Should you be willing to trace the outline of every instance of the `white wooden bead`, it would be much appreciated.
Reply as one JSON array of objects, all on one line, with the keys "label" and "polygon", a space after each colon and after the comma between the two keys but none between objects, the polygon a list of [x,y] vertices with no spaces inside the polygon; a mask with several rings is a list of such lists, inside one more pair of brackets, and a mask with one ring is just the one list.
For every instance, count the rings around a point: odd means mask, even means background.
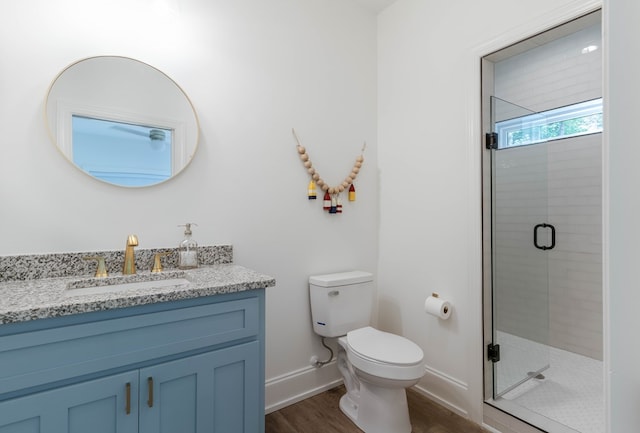
[{"label": "white wooden bead", "polygon": [[307,168],[310,168],[312,165],[311,161],[308,160],[304,162],[304,166]]},{"label": "white wooden bead", "polygon": [[346,183],[350,185],[351,184],[353,183],[353,179],[355,179],[351,176],[348,176],[345,180]]},{"label": "white wooden bead", "polygon": [[349,186],[349,182],[348,182],[345,180],[342,184],[341,186],[344,188],[347,188]]},{"label": "white wooden bead", "polygon": [[313,180],[317,182],[320,178],[320,177],[319,173],[315,172],[312,176]]},{"label": "white wooden bead", "polygon": [[355,165],[355,167],[360,168],[362,167],[362,162],[356,162]]},{"label": "white wooden bead", "polygon": [[331,194],[335,194],[335,192],[336,192],[334,187],[330,187],[328,190],[329,193]]},{"label": "white wooden bead", "polygon": [[297,147],[298,151],[300,154],[304,154],[306,151],[306,149],[302,146],[298,145]]},{"label": "white wooden bead", "polygon": [[309,156],[305,153],[304,153],[300,155],[300,159],[303,161],[307,161],[309,160]]},{"label": "white wooden bead", "polygon": [[351,173],[350,176],[353,180],[354,179],[357,177],[357,171],[356,173],[355,171]]},{"label": "white wooden bead", "polygon": [[315,168],[311,167],[309,168],[308,169],[308,173],[313,176],[315,173]]},{"label": "white wooden bead", "polygon": [[357,157],[356,161],[360,163],[362,163],[364,159],[362,155],[361,155]]},{"label": "white wooden bead", "polygon": [[338,188],[338,192],[341,193],[346,189],[346,187],[342,185],[341,184]]},{"label": "white wooden bead", "polygon": [[322,186],[325,185],[324,180],[320,178],[319,177],[316,181],[316,183],[318,186]]},{"label": "white wooden bead", "polygon": [[321,188],[323,191],[327,191],[329,188],[330,187],[326,184],[323,184]]},{"label": "white wooden bead", "polygon": [[360,168],[356,167],[354,167],[353,170],[353,172],[358,173],[360,170]]}]

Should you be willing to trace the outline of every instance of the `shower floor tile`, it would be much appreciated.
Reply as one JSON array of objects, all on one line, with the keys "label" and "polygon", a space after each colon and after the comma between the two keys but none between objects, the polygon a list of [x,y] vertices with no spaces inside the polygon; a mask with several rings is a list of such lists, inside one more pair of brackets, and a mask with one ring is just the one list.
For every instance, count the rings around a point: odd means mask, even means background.
[{"label": "shower floor tile", "polygon": [[[504,356],[500,362],[508,362],[509,351],[520,353],[523,347],[530,346],[533,353],[539,354],[548,351],[549,368],[543,371],[544,379],[531,379],[503,395],[502,398],[568,427],[582,433],[604,433],[603,370],[603,363],[597,360],[552,347],[547,348],[538,343],[500,332],[499,339]],[[507,384],[509,379],[516,383],[520,377],[526,377],[528,371],[518,371],[518,361],[507,364],[510,368],[498,369],[502,377],[497,378]]]}]

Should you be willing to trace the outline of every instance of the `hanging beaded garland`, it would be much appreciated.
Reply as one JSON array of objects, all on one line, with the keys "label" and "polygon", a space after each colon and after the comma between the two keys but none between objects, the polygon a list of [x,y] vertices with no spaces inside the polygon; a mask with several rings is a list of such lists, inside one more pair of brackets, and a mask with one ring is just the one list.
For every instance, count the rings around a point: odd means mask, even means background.
[{"label": "hanging beaded garland", "polygon": [[336,186],[331,186],[325,182],[313,165],[310,158],[298,137],[294,128],[292,132],[297,144],[297,148],[299,156],[311,178],[308,187],[308,199],[313,200],[317,198],[316,190],[316,186],[320,188],[324,193],[323,200],[323,209],[332,214],[342,213],[342,204],[339,194],[347,190],[349,201],[355,201],[356,197],[355,191],[354,182],[362,166],[364,159],[363,154],[366,147],[366,141],[364,144],[360,154],[357,158],[350,174],[345,177],[344,181]]}]

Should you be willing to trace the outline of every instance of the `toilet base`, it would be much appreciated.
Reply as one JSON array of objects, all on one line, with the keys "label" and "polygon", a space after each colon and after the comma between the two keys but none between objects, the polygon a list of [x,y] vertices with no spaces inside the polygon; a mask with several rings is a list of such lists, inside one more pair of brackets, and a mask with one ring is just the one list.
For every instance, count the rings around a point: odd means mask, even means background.
[{"label": "toilet base", "polygon": [[360,380],[360,389],[358,401],[354,400],[348,393],[341,397],[339,406],[342,412],[357,426],[366,433],[411,433],[411,428],[405,388],[391,388],[379,387]]}]

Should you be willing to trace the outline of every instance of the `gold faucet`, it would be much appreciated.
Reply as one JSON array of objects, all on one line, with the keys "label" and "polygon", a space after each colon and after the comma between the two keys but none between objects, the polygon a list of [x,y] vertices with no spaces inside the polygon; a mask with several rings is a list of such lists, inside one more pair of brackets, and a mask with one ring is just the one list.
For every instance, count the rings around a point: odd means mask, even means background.
[{"label": "gold faucet", "polygon": [[158,273],[163,271],[163,267],[161,261],[161,257],[170,255],[172,251],[165,251],[167,252],[162,252],[154,254],[154,263],[153,267],[151,271],[153,273]]},{"label": "gold faucet", "polygon": [[125,255],[123,269],[123,275],[130,275],[136,273],[135,258],[134,247],[138,245],[138,239],[136,235],[129,235],[127,239],[125,251]]},{"label": "gold faucet", "polygon": [[81,257],[85,260],[96,260],[97,262],[97,266],[95,276],[96,278],[100,278],[107,277],[108,273],[106,269],[105,261],[104,257],[100,256],[84,256],[86,257]]}]

